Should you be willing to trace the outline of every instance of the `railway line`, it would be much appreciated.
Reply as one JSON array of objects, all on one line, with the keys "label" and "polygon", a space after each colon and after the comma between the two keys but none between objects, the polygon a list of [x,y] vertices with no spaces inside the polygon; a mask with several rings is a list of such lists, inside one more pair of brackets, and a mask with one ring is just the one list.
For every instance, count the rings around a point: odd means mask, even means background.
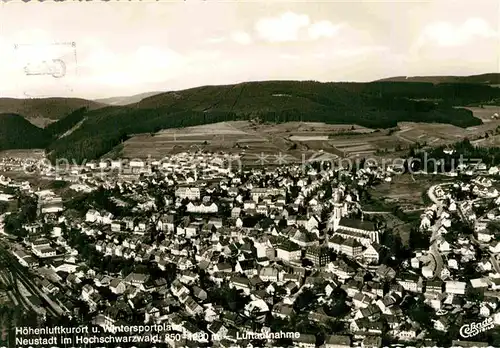
[{"label": "railway line", "polygon": [[13,255],[9,251],[5,249],[5,244],[0,242],[0,259],[10,272],[14,283],[12,285],[18,295],[18,298],[23,298],[24,304],[28,304],[30,308],[32,305],[27,299],[23,297],[19,289],[17,282],[20,282],[26,289],[30,293],[37,298],[40,302],[44,304],[43,308],[46,310],[49,315],[56,317],[61,317],[63,313],[61,309],[57,307],[47,299],[38,287],[33,283],[33,279],[29,278],[26,273],[30,271],[21,266]]}]

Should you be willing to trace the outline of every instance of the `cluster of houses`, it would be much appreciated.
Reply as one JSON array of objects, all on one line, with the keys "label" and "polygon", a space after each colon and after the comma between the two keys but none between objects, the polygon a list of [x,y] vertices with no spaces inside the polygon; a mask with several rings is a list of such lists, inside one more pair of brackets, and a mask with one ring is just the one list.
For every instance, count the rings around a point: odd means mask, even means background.
[{"label": "cluster of houses", "polygon": [[[429,250],[417,250],[415,257],[408,261],[414,280],[405,284],[406,289],[424,294],[426,303],[434,310],[437,316],[433,323],[435,329],[447,333],[451,324],[456,321],[466,324],[473,318],[491,318],[495,325],[500,325],[500,304],[499,299],[500,269],[498,262],[500,251],[500,229],[495,228],[495,222],[500,220],[498,192],[493,187],[491,178],[477,176],[469,183],[449,183],[434,187],[435,202],[421,215],[420,230],[429,234]],[[457,193],[466,194],[466,199],[457,199]],[[468,232],[457,228],[459,224],[466,227]],[[487,191],[495,194],[482,194]],[[480,300],[473,301],[476,295]]]},{"label": "cluster of houses", "polygon": [[[500,275],[496,257],[500,252],[498,232],[490,228],[489,222],[500,219],[500,211],[495,207],[482,216],[475,217],[475,202],[455,200],[444,185],[436,187],[435,194],[439,201],[430,206],[421,217],[420,230],[430,234],[429,250],[416,250],[412,258],[391,266],[380,262],[391,250],[381,243],[383,231],[379,225],[361,213],[358,191],[344,184],[338,172],[332,169],[321,171],[294,166],[266,171],[253,169],[240,173],[228,171],[206,158],[201,171],[192,169],[192,161],[203,155],[182,154],[175,161],[157,164],[169,172],[160,178],[152,172],[133,182],[124,181],[122,176],[113,182],[86,181],[89,193],[95,183],[119,192],[113,199],[120,203],[133,190],[133,197],[142,197],[134,215],[116,216],[106,210],[95,208],[82,212],[82,218],[66,218],[57,196],[48,192],[38,192],[42,224],[53,224],[49,234],[42,235],[38,227],[31,226],[30,235],[11,249],[22,265],[33,268],[40,278],[40,288],[49,295],[58,297],[69,315],[76,316],[75,299],[86,303],[96,325],[111,327],[124,323],[124,318],[139,317],[142,323],[167,323],[174,332],[192,334],[202,331],[208,335],[187,335],[190,339],[165,342],[173,347],[201,346],[210,342],[222,347],[246,347],[252,340],[247,337],[271,330],[272,323],[300,316],[320,327],[330,322],[339,322],[342,328],[330,332],[321,340],[305,328],[295,327],[299,334],[290,336],[291,345],[298,347],[383,347],[383,339],[410,344],[417,342],[434,345],[428,338],[429,330],[446,333],[452,325],[468,322],[468,313],[495,318],[495,323],[500,326],[499,301]],[[63,235],[60,225],[77,231],[90,241],[89,246],[102,256],[148,266],[155,272],[141,268],[112,273],[92,269]],[[423,297],[421,305],[434,310],[432,328],[427,327],[408,314],[408,300]],[[477,179],[462,189],[478,197],[495,200],[493,185],[490,179]],[[215,297],[215,289],[236,290],[244,303],[243,310],[231,310]],[[388,177],[385,171],[362,169],[355,174],[343,173],[361,185],[367,184],[370,176]],[[473,229],[473,234],[451,238],[456,216]],[[164,192],[159,190],[165,206],[159,209],[147,192],[152,187],[166,187]],[[118,161],[86,166],[91,169],[120,168]],[[313,292],[314,296],[304,313],[300,309],[301,298]],[[484,344],[462,338],[452,343],[459,346]],[[470,264],[478,276],[468,279],[462,270]],[[481,292],[482,303],[474,302],[469,295],[471,289]],[[261,345],[279,346],[278,340],[269,340]],[[343,307],[342,316],[328,310]],[[151,169],[138,162],[130,167]],[[177,270],[173,281],[168,277],[173,268]],[[478,249],[484,250],[481,259],[477,259]]]}]

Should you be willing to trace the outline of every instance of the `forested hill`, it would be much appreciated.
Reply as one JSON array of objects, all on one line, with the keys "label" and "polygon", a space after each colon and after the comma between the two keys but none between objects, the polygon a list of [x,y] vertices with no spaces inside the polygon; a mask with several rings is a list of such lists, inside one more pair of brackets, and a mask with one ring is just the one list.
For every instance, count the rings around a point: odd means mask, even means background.
[{"label": "forested hill", "polygon": [[[311,81],[266,81],[264,82],[250,82],[233,85],[219,86],[205,86],[174,92],[168,92],[155,95],[142,100],[133,106],[141,108],[152,108],[160,106],[176,106],[182,108],[202,110],[209,109],[251,110],[274,109],[282,106],[288,108],[297,106],[302,109],[305,101],[308,107],[313,103],[331,107],[343,105],[349,108],[354,108],[353,101],[369,107],[374,103],[378,106],[380,101],[390,109],[396,97],[405,100],[429,100],[438,102],[444,105],[468,105],[500,102],[500,89],[479,83],[444,83],[436,84],[428,82],[391,82],[351,83],[322,83]],[[277,102],[279,107],[273,107]]]},{"label": "forested hill", "polygon": [[[132,134],[154,132],[166,128],[182,127],[223,121],[257,119],[266,122],[313,121],[331,123],[352,123],[372,128],[389,128],[402,121],[447,123],[463,127],[477,125],[481,123],[469,110],[453,108],[459,106],[500,103],[500,89],[480,84],[446,84],[391,82],[357,83],[321,83],[310,81],[265,81],[222,86],[206,86],[173,92],[163,93],[146,98],[137,103],[124,106],[108,106],[93,109],[89,107],[74,109],[42,132],[50,144],[46,146],[50,158],[70,158],[78,161],[98,158]],[[1,141],[2,148],[12,148],[18,144]]]},{"label": "forested hill", "polygon": [[0,149],[19,149],[40,148],[44,148],[50,144],[51,139],[44,130],[35,126],[21,116],[16,114],[0,114]]}]

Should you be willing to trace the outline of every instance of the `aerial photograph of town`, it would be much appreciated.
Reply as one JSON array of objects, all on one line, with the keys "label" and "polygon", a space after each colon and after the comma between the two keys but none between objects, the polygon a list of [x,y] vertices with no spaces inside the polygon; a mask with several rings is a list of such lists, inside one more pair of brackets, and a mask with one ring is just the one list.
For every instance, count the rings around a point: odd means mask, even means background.
[{"label": "aerial photograph of town", "polygon": [[218,1],[174,0],[151,2],[3,2],[0,12],[0,311],[0,348],[264,348],[500,347],[500,4],[499,0],[352,1]]}]

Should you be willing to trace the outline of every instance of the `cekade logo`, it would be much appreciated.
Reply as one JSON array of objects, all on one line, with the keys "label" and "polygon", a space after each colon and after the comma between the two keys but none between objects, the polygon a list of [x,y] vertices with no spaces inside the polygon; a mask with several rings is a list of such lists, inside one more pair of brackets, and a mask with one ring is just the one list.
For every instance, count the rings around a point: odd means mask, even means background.
[{"label": "cekade logo", "polygon": [[465,338],[467,338],[475,336],[481,333],[482,332],[492,329],[494,327],[493,318],[487,318],[483,321],[478,323],[474,323],[463,325],[460,329],[460,335]]}]

